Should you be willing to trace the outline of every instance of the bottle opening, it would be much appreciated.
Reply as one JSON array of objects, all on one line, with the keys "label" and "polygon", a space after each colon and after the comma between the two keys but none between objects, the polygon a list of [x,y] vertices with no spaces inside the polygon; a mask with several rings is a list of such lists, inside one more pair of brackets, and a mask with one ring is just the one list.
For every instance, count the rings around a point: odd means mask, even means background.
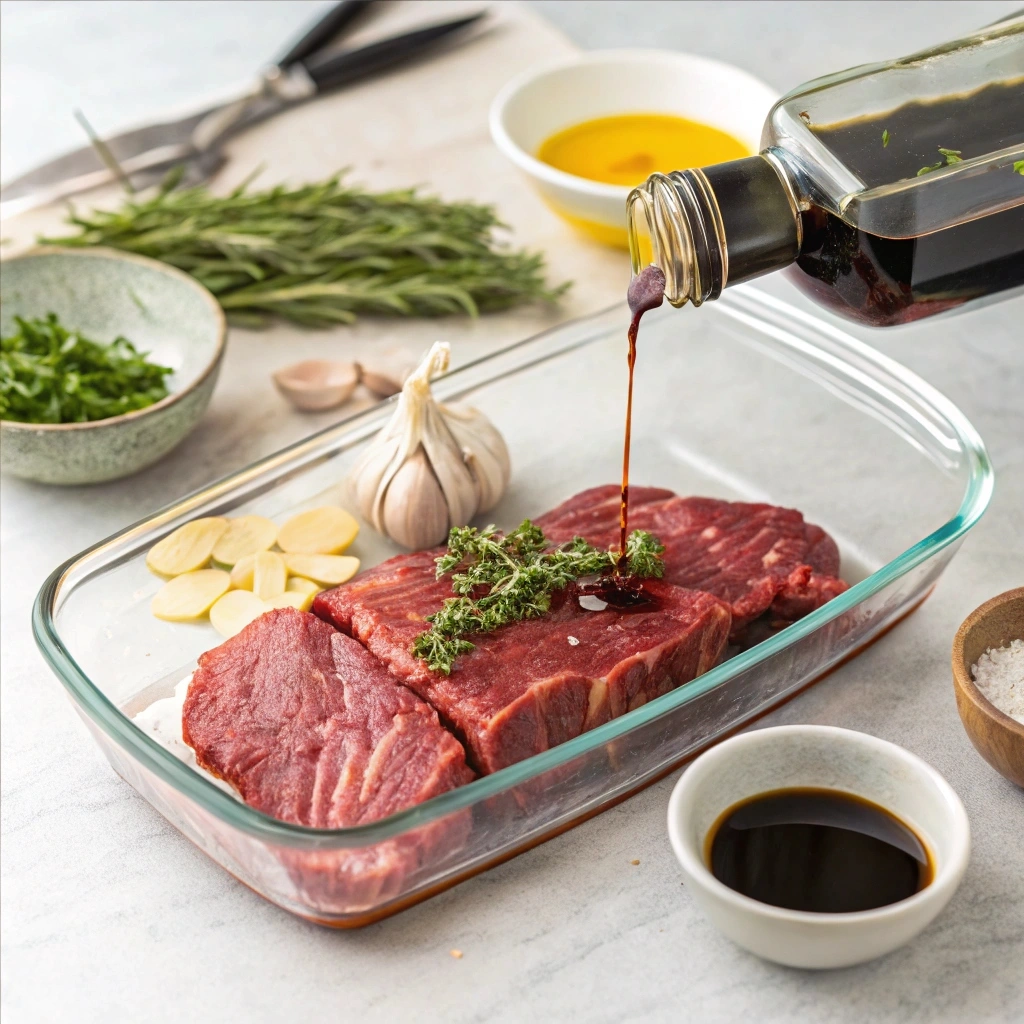
[{"label": "bottle opening", "polygon": [[678,307],[688,302],[698,305],[709,299],[717,298],[725,284],[727,263],[721,219],[701,170],[652,175],[645,184],[633,190],[627,200],[627,221],[633,274],[637,274],[651,263],[662,269],[666,279],[665,296],[672,305]]}]

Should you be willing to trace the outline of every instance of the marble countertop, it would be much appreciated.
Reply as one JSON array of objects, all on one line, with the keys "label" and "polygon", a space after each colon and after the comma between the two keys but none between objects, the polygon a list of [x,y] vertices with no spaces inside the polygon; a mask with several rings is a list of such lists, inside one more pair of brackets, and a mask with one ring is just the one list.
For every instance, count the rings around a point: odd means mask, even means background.
[{"label": "marble countertop", "polygon": [[[233,334],[225,376],[205,421],[189,442],[156,467],[128,480],[97,488],[51,489],[5,478],[0,487],[2,546],[0,731],[2,735],[2,1011],[5,1022],[222,1020],[483,1021],[565,1020],[907,1022],[1021,1020],[1024,1006],[1024,795],[979,759],[959,726],[949,669],[950,641],[961,619],[984,599],[1024,582],[1024,297],[937,322],[862,336],[930,381],[966,412],[988,444],[998,475],[995,500],[923,607],[865,653],[759,724],[826,723],[859,729],[899,743],[932,763],[962,796],[970,816],[975,846],[965,880],[945,912],[915,942],[874,963],[838,972],[798,972],[762,962],[720,937],[690,900],[670,851],[663,819],[674,776],[555,840],[398,916],[358,932],[332,932],[293,919],[240,886],[184,839],[110,770],[35,649],[29,629],[30,604],[43,578],[64,558],[195,487],[305,434],[321,423],[276,405],[265,378],[274,366],[323,351],[353,352],[380,328],[371,324],[344,336],[287,336],[283,331]],[[374,87],[380,132],[398,130],[386,112],[409,104],[407,154],[381,151],[355,166],[383,183],[412,180],[498,202],[524,241],[547,249],[556,271],[580,282],[564,317],[606,304],[626,280],[621,256],[579,245],[520,185],[488,143],[480,118],[494,87],[518,65],[584,47],[671,45],[738,63],[779,89],[853,63],[906,53],[1012,11],[1016,2],[934,3],[535,3],[548,22],[503,9],[523,45],[495,42],[494,66],[469,90],[411,99],[400,78]],[[193,99],[243,78],[319,5],[308,0],[264,0],[260,3],[3,3],[3,177],[78,141],[66,111],[80,105],[102,130]],[[319,173],[348,162],[353,107],[365,93],[330,100],[340,128],[325,131],[310,111],[268,128],[274,173],[312,167]],[[533,312],[477,325],[443,324],[467,358],[550,321]],[[442,331],[435,325],[388,330],[389,344],[412,350]],[[2,231],[21,237],[54,222],[49,214]],[[422,124],[437,126],[443,146],[415,134]],[[784,280],[766,287],[800,303]]]}]

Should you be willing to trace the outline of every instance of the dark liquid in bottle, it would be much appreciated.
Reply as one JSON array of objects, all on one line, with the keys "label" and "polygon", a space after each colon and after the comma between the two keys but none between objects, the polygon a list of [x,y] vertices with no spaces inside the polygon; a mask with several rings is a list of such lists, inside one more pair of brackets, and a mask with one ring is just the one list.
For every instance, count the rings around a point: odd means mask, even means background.
[{"label": "dark liquid in bottle", "polygon": [[[815,300],[860,323],[882,326],[911,322],[977,298],[1024,284],[1024,176],[1019,176],[1022,205],[937,232],[912,238],[889,238],[861,231],[821,208],[813,207],[802,214],[803,242],[799,258],[789,272],[792,279]],[[916,176],[919,169],[947,161],[938,149],[959,150],[962,160],[1024,143],[1024,79],[929,103],[911,103],[883,115],[814,129],[823,142],[870,187]],[[1017,174],[1009,163],[986,174]],[[889,142],[883,146],[883,130]]]},{"label": "dark liquid in bottle", "polygon": [[794,788],[765,793],[736,805],[722,816],[710,832],[705,856],[715,877],[735,891],[764,903],[799,911],[845,913],[881,907],[910,897],[930,883],[934,872],[926,848],[914,832],[894,815],[870,801],[830,789]]}]

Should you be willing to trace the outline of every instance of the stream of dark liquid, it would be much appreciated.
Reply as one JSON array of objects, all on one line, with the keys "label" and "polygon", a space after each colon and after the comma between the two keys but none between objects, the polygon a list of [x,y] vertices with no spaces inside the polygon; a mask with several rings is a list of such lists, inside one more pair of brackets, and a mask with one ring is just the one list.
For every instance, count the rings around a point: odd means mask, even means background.
[{"label": "stream of dark liquid", "polygon": [[632,404],[636,350],[636,343],[641,313],[637,312],[633,315],[628,330],[628,384],[624,439],[620,508],[620,536],[619,555],[617,568],[621,573],[625,567],[628,532],[629,472],[631,441]]},{"label": "stream of dark liquid", "polygon": [[666,282],[664,274],[657,266],[650,265],[634,277],[628,289],[627,298],[632,317],[628,330],[628,384],[624,439],[620,508],[620,540],[617,572],[621,575],[627,567],[626,549],[629,532],[628,528],[629,498],[629,475],[634,375],[636,356],[636,346],[640,322],[644,313],[661,305],[664,299],[664,291]]}]

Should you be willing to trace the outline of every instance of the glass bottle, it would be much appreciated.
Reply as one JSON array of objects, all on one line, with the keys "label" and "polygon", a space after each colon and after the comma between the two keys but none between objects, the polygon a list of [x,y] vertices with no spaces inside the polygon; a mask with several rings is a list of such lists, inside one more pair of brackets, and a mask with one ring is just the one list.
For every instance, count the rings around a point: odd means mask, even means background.
[{"label": "glass bottle", "polygon": [[626,201],[633,273],[653,262],[666,274],[665,298],[675,306],[715,300],[724,288],[785,267],[803,290],[834,312],[864,324],[886,326],[917,320],[981,297],[1024,287],[1024,15],[1019,14],[956,41],[892,62],[859,67],[807,83],[777,101],[765,122],[760,155],[696,169],[651,175]]}]

